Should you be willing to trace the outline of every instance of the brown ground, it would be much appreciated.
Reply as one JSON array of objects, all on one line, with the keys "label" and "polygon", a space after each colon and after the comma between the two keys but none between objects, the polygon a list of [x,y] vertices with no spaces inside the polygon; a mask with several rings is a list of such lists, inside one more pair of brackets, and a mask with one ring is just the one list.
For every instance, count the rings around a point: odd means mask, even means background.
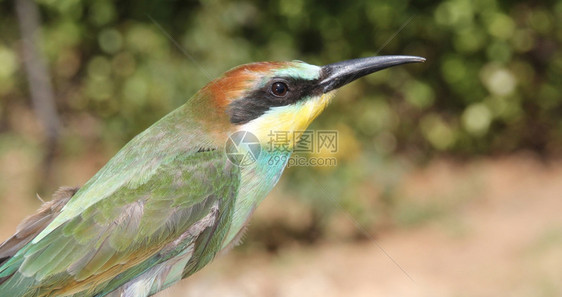
[{"label": "brown ground", "polygon": [[[461,165],[445,161],[436,161],[426,168],[414,171],[403,180],[399,190],[404,197],[411,197],[414,207],[426,204],[442,206],[442,214],[431,216],[420,224],[392,228],[367,241],[327,239],[313,245],[291,245],[272,255],[260,249],[247,251],[239,248],[220,258],[191,278],[158,295],[163,296],[219,297],[234,296],[421,296],[562,296],[562,163],[553,161],[546,164],[524,156],[476,161]],[[28,158],[25,150],[12,150],[0,156],[0,202],[0,238],[7,238],[21,219],[39,205],[38,201],[20,198],[34,195],[27,189],[32,188],[26,178],[39,166],[36,160]],[[62,182],[87,180],[104,161],[94,162],[88,166],[78,160],[58,164]],[[270,215],[283,201],[283,193],[277,192],[266,200],[256,215],[261,219]],[[353,225],[343,217],[342,224]],[[385,252],[395,260],[396,265]]]}]

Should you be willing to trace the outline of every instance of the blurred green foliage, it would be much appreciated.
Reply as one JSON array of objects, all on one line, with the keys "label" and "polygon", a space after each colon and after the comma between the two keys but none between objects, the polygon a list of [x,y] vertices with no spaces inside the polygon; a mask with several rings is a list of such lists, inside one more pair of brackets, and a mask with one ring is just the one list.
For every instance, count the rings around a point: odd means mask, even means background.
[{"label": "blurred green foliage", "polygon": [[[547,156],[562,153],[562,5],[561,1],[519,1],[477,0],[419,1],[397,0],[322,1],[316,0],[233,1],[219,0],[184,1],[38,0],[42,21],[40,45],[47,58],[56,92],[56,103],[66,130],[61,141],[61,154],[81,154],[91,145],[114,151],[159,118],[184,102],[205,83],[236,65],[261,60],[302,60],[319,65],[347,59],[379,54],[407,54],[427,57],[426,64],[393,68],[360,80],[342,90],[332,106],[313,124],[315,129],[339,129],[341,142],[337,169],[303,168],[289,170],[285,185],[301,197],[317,202],[326,200],[325,196],[341,197],[343,205],[362,220],[374,220],[387,214],[381,204],[394,204],[392,188],[404,167],[397,155],[420,161],[442,154],[463,157],[528,150]],[[20,36],[12,2],[0,0],[0,132],[16,130],[9,118],[14,106],[31,109],[22,61]],[[374,206],[356,197],[379,195],[384,198]],[[166,35],[170,35],[185,51],[178,49]],[[379,188],[368,190],[375,181]],[[319,182],[326,191],[318,191]]]}]

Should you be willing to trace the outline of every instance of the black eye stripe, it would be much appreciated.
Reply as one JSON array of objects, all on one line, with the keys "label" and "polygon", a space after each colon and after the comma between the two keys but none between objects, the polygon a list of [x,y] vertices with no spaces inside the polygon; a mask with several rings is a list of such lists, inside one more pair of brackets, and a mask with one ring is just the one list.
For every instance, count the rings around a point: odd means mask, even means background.
[{"label": "black eye stripe", "polygon": [[[236,100],[229,105],[227,111],[230,116],[231,123],[236,124],[244,124],[262,115],[272,107],[283,106],[293,104],[309,96],[320,95],[321,89],[317,88],[318,84],[318,80],[309,80],[290,78],[275,77],[268,81],[264,86],[259,89],[253,90],[246,94],[244,98]],[[275,83],[284,83],[287,87],[287,91],[282,97],[273,93],[272,88]]]},{"label": "black eye stripe", "polygon": [[308,95],[312,95],[314,92],[318,82],[317,80],[308,80],[289,78],[273,78],[267,83],[265,88],[267,88],[278,82],[286,85],[288,89],[286,94],[279,103],[283,103],[278,105],[276,101],[272,106],[280,106],[287,105],[295,103],[299,101]]}]

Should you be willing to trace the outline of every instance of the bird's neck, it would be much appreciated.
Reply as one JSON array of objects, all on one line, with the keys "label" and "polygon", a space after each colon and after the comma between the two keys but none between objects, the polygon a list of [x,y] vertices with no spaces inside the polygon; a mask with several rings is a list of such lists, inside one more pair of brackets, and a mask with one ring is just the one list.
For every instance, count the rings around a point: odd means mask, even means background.
[{"label": "bird's neck", "polygon": [[230,122],[224,106],[218,105],[208,93],[199,91],[182,106],[178,110],[178,116],[184,118],[186,123],[189,125],[196,125],[194,128],[204,133],[214,140],[216,147],[222,149],[228,138],[237,129]]}]

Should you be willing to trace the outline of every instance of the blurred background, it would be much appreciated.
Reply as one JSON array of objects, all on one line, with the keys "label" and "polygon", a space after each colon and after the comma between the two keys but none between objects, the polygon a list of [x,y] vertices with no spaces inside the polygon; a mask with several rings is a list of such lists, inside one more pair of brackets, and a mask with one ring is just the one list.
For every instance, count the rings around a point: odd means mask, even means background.
[{"label": "blurred background", "polygon": [[421,1],[395,0],[323,1],[313,0],[235,1],[217,0],[195,1],[21,0],[0,2],[0,239],[12,235],[19,221],[41,205],[35,194],[47,199],[59,185],[82,185],[132,137],[181,104],[206,83],[232,67],[253,61],[298,59],[318,65],[370,55],[406,54],[427,57],[427,63],[396,67],[364,78],[342,89],[332,104],[310,128],[339,131],[337,167],[296,167],[287,169],[278,187],[260,207],[250,225],[243,244],[181,284],[163,292],[161,296],[562,296],[562,1],[475,0]]}]

